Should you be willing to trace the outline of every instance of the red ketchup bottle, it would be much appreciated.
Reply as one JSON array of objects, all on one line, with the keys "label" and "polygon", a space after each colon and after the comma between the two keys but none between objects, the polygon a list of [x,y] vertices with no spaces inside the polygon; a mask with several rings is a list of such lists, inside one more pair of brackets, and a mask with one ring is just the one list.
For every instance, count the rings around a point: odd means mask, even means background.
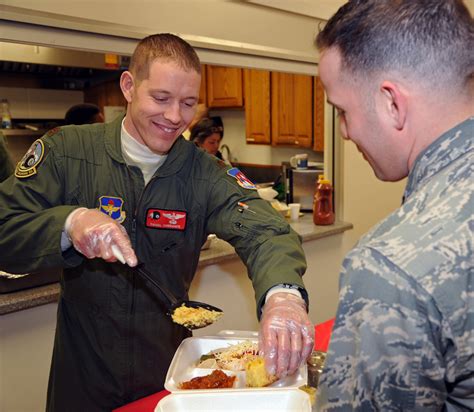
[{"label": "red ketchup bottle", "polygon": [[319,180],[318,180],[314,198],[313,211],[313,221],[315,225],[330,225],[334,223],[335,217],[333,209],[333,188],[330,181],[324,178],[324,176],[320,176]]}]

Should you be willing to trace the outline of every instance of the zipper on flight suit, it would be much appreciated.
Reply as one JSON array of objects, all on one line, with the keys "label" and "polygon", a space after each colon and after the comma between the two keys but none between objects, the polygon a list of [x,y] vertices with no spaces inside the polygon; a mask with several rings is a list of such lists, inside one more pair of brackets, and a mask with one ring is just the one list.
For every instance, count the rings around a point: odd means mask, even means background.
[{"label": "zipper on flight suit", "polygon": [[[131,241],[134,248],[136,255],[137,253],[137,248],[138,244],[137,239],[137,217],[140,203],[146,190],[148,186],[156,177],[152,177],[148,183],[146,184],[141,192],[137,203],[136,199],[135,192],[132,188],[134,209],[133,211],[131,233]],[[129,330],[131,331],[133,327],[133,315],[135,311],[135,296],[137,287],[136,286],[136,277],[134,273],[132,276],[132,298],[130,308],[130,315]],[[128,369],[129,367],[129,391],[133,389],[134,373],[133,362],[129,362]],[[133,357],[134,349],[133,337],[130,341],[131,342],[130,347],[131,357]],[[127,169],[132,181],[133,180],[132,172],[127,165]]]}]

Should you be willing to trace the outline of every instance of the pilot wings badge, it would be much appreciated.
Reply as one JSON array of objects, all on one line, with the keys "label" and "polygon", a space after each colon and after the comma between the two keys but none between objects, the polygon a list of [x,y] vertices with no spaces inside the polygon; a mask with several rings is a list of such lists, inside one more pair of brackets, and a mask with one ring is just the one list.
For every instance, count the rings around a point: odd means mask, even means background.
[{"label": "pilot wings badge", "polygon": [[123,199],[117,197],[107,196],[101,196],[99,199],[99,210],[110,217],[115,220],[119,223],[121,223],[125,220],[126,216],[126,212],[122,210],[123,203],[124,203]]},{"label": "pilot wings badge", "polygon": [[185,230],[187,218],[187,213],[184,211],[179,211],[159,209],[148,209],[146,215],[146,227],[151,228],[162,229],[177,230],[181,231]]}]

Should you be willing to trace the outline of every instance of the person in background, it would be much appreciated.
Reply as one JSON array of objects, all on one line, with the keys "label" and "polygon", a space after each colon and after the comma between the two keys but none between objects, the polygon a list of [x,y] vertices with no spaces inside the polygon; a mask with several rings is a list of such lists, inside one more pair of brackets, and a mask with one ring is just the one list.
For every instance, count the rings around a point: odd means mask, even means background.
[{"label": "person in background", "polygon": [[[300,238],[266,201],[260,199],[255,187],[241,172],[206,154],[181,136],[195,116],[201,80],[199,58],[191,46],[176,35],[162,33],[146,37],[136,47],[128,70],[121,75],[120,85],[127,102],[126,116],[109,123],[62,127],[52,130],[35,142],[15,170],[15,178],[7,180],[0,189],[0,268],[16,273],[61,265],[65,268],[61,283],[56,334],[48,392],[47,411],[108,411],[163,389],[166,373],[174,353],[183,339],[190,336],[190,331],[172,321],[161,303],[162,297],[135,273],[138,262],[177,297],[186,299],[198,264],[201,247],[211,232],[231,243],[246,265],[255,290],[257,315],[260,319],[259,344],[269,372],[280,377],[293,374],[309,355],[313,347],[314,329],[308,317],[308,297],[301,278],[307,266]],[[127,264],[118,263],[114,248],[119,250]]]},{"label": "person in background", "polygon": [[7,179],[13,172],[14,168],[11,158],[8,152],[6,141],[2,132],[0,130],[0,183]]},{"label": "person in background", "polygon": [[319,73],[329,101],[337,110],[342,137],[355,143],[380,180],[395,181],[408,177],[402,206],[364,236],[344,260],[341,274],[339,304],[325,367],[320,382],[316,410],[325,411],[474,411],[474,272],[473,268],[474,52],[474,22],[463,2],[458,0],[351,0],[340,8],[317,36],[317,45],[320,51]]},{"label": "person in background", "polygon": [[222,154],[219,150],[220,144],[223,138],[224,132],[222,119],[219,115],[214,117],[201,119],[191,130],[190,138],[196,145],[204,150],[208,153],[213,155],[222,160],[223,159]]},{"label": "person in background", "polygon": [[198,122],[204,118],[208,118],[209,116],[209,110],[208,108],[205,104],[201,103],[197,105],[196,112],[192,120],[187,129],[183,132],[183,136],[188,140],[190,140],[190,136],[191,130]]},{"label": "person in background", "polygon": [[65,125],[78,125],[87,124],[100,123],[104,122],[104,117],[100,109],[97,105],[89,103],[84,103],[75,105],[68,109],[65,116]]}]

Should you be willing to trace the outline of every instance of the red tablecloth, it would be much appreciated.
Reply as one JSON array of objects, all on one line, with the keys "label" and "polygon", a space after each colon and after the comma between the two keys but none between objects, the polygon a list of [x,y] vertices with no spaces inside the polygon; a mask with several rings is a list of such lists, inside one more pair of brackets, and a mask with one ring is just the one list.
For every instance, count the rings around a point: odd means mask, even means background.
[{"label": "red tablecloth", "polygon": [[[159,400],[160,400],[171,392],[164,390],[116,409],[112,412],[153,412]],[[315,326],[315,343],[314,350],[327,351],[328,346],[333,325],[335,319],[331,319]]]}]

